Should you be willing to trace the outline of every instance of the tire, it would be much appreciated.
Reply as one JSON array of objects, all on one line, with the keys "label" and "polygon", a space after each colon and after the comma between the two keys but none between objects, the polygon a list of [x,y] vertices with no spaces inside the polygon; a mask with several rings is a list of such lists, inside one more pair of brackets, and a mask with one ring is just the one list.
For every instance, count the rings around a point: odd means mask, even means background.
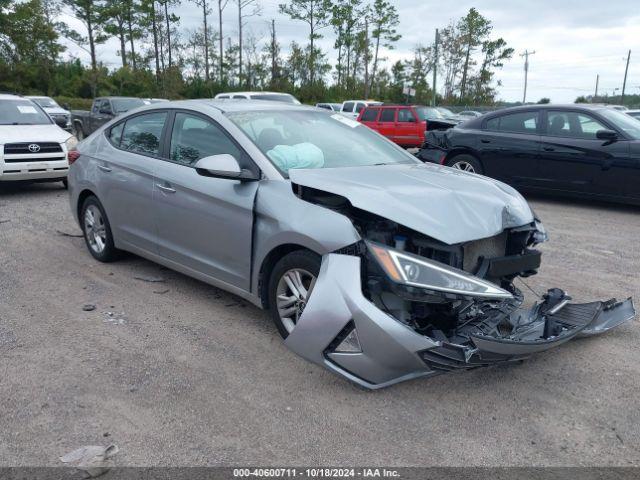
[{"label": "tire", "polygon": [[453,157],[447,160],[446,165],[453,168],[468,172],[483,175],[483,168],[478,159],[471,155],[465,154],[461,154]]},{"label": "tire", "polygon": [[[268,293],[270,314],[274,323],[283,339],[286,339],[293,329],[303,310],[311,294],[320,271],[321,257],[313,252],[306,250],[299,250],[288,254],[275,264],[269,278],[269,288]],[[300,282],[307,293],[301,292],[297,296],[290,285],[298,287]],[[292,312],[287,316],[285,312]],[[286,301],[283,297],[289,297]]]},{"label": "tire", "polygon": [[68,189],[68,181],[66,178],[62,180],[63,187],[66,189]]},{"label": "tire", "polygon": [[116,260],[119,252],[115,247],[112,233],[109,222],[104,209],[98,199],[94,196],[90,196],[85,199],[81,209],[80,223],[86,245],[90,253],[96,260],[106,263]]}]

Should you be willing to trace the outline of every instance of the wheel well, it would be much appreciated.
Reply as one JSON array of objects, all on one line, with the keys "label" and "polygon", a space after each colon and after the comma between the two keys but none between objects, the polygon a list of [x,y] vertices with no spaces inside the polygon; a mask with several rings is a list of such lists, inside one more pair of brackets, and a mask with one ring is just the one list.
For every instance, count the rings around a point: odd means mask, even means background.
[{"label": "wheel well", "polygon": [[268,286],[268,282],[271,272],[279,260],[290,253],[301,250],[313,251],[305,247],[297,244],[284,244],[275,248],[267,254],[261,265],[258,282],[258,288],[262,304],[265,309],[269,309]]},{"label": "wheel well", "polygon": [[85,189],[80,193],[78,197],[77,207],[77,217],[79,221],[80,223],[81,221],[81,209],[86,199],[90,196],[95,196],[95,195],[91,190]]}]

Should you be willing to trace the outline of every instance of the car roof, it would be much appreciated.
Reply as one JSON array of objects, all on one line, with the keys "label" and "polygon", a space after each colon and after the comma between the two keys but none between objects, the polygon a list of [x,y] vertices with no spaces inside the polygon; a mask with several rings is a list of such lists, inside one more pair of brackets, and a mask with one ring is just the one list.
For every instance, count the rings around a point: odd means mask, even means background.
[{"label": "car roof", "polygon": [[233,92],[222,92],[217,94],[216,96],[221,95],[288,95],[292,96],[292,95],[286,92],[261,91],[237,91]]},{"label": "car roof", "polygon": [[35,99],[51,99],[51,97],[43,95],[35,95],[33,96],[27,96],[24,98]]},{"label": "car roof", "polygon": [[596,111],[610,108],[603,105],[591,104],[534,104],[530,105],[524,105],[499,109],[490,113],[518,112],[516,111],[527,111],[545,109],[567,109],[589,111]]},{"label": "car roof", "polygon": [[1,94],[0,92],[0,100],[22,100],[29,99],[19,95],[7,94]]},{"label": "car roof", "polygon": [[320,110],[313,106],[302,105],[266,100],[255,100],[225,99],[221,100],[211,99],[194,99],[190,100],[184,100],[158,103],[146,106],[142,110],[163,109],[168,107],[179,108],[191,108],[195,106],[212,107],[223,113],[232,112],[261,111],[302,110],[317,112]]}]

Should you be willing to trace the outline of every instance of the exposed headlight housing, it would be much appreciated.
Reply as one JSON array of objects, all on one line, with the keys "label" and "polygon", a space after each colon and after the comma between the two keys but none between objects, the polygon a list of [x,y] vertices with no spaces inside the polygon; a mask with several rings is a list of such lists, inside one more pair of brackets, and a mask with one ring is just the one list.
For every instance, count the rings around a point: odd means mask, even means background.
[{"label": "exposed headlight housing", "polygon": [[393,249],[385,245],[367,242],[368,249],[391,280],[398,284],[421,288],[431,291],[462,296],[499,299],[514,298],[511,293],[489,282],[439,262]]},{"label": "exposed headlight housing", "polygon": [[67,150],[67,152],[74,150],[78,144],[78,141],[76,137],[72,135],[65,141],[65,145]]}]

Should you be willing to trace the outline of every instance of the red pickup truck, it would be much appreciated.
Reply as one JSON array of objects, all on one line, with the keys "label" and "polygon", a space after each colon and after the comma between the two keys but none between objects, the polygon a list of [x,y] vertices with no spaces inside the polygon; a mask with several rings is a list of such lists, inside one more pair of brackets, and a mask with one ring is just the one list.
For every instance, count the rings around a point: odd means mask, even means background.
[{"label": "red pickup truck", "polygon": [[382,105],[378,106],[370,106],[363,110],[359,116],[358,121],[388,138],[399,145],[408,148],[422,146],[425,140],[425,130],[432,129],[449,128],[458,123],[448,121],[434,108],[425,106],[407,105]]}]

